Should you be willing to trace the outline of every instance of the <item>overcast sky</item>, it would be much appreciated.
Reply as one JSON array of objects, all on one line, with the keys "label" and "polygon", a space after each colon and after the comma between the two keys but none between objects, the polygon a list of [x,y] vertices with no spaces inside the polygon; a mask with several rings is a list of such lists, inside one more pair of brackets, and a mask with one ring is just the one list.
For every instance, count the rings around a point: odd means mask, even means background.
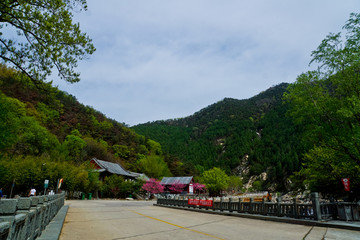
[{"label": "overcast sky", "polygon": [[81,74],[81,82],[74,84],[68,84],[63,81],[55,80],[55,85],[73,95],[83,104],[91,106],[108,117],[132,126],[144,122],[186,117],[209,105],[228,97],[238,99],[247,99],[273,86],[283,82],[293,83],[299,74],[308,70],[311,51],[315,50],[329,32],[339,32],[352,12],[359,12],[360,0],[253,0],[249,1],[237,0],[113,0],[88,0],[88,11],[75,14],[75,20],[80,22],[80,26],[92,39],[97,50],[89,59],[80,62],[78,69]]}]

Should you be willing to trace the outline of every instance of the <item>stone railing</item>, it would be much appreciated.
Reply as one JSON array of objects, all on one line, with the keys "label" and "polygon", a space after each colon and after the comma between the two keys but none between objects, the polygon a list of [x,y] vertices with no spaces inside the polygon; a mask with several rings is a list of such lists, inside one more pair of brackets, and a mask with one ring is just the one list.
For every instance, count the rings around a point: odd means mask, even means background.
[{"label": "stone railing", "polygon": [[312,198],[310,203],[299,203],[296,198],[291,202],[283,203],[279,197],[276,202],[266,202],[264,198],[261,202],[257,202],[250,198],[250,201],[245,202],[241,198],[237,199],[230,198],[226,199],[222,198],[209,198],[208,200],[212,201],[211,206],[206,206],[191,204],[189,204],[189,199],[193,199],[194,197],[179,196],[174,198],[164,197],[159,197],[157,200],[157,205],[175,206],[185,208],[193,208],[213,211],[242,213],[291,218],[316,220],[331,219],[358,221],[360,220],[359,213],[360,206],[356,203],[336,202],[331,203],[329,202],[319,202],[319,195],[316,193],[312,193]]},{"label": "stone railing", "polygon": [[0,240],[18,239],[25,240],[30,240],[35,239],[40,236],[42,232],[64,204],[65,193],[52,195],[36,196],[27,198],[7,199],[0,199]]}]

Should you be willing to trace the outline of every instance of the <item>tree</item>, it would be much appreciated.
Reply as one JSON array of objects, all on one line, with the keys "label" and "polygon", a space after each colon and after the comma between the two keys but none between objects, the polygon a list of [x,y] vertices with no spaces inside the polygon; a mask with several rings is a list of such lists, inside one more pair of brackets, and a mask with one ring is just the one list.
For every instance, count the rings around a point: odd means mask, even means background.
[{"label": "tree", "polygon": [[194,193],[199,194],[205,191],[206,190],[206,186],[203,184],[198,183],[194,183],[193,186]]},{"label": "tree", "polygon": [[171,174],[166,162],[164,160],[162,156],[154,155],[150,155],[146,156],[141,156],[141,157],[138,161],[139,164],[141,169],[147,176],[152,177],[158,178],[166,176],[170,176]]},{"label": "tree", "polygon": [[102,191],[103,191],[105,195],[109,195],[113,197],[119,197],[119,192],[120,194],[121,187],[124,181],[124,177],[120,176],[114,174],[110,176],[109,176],[104,179]]},{"label": "tree", "polygon": [[304,168],[295,175],[302,179],[305,184],[309,186],[311,190],[319,191],[325,194],[338,195],[344,194],[341,184],[341,178],[350,176],[353,186],[352,190],[355,195],[360,195],[360,93],[360,14],[352,13],[343,28],[346,32],[344,39],[341,32],[334,34],[329,34],[312,54],[313,58],[311,63],[315,62],[319,64],[319,70],[306,72],[300,75],[295,83],[289,86],[289,93],[285,95],[285,99],[289,102],[291,107],[289,113],[293,118],[296,124],[302,128],[304,132],[302,142],[308,151],[305,155]]},{"label": "tree", "polygon": [[230,191],[237,192],[241,191],[241,190],[243,186],[242,180],[241,177],[237,176],[230,176],[229,179],[228,190]]},{"label": "tree", "polygon": [[78,130],[77,131],[76,129],[72,131],[70,135],[66,136],[65,140],[62,145],[65,153],[66,154],[68,159],[75,162],[81,162],[81,161],[85,154],[84,150],[86,146],[86,142],[82,139],[80,134]]},{"label": "tree", "polygon": [[160,182],[153,178],[150,178],[142,187],[142,189],[152,194],[156,194],[161,193],[164,191],[164,186],[160,184]]},{"label": "tree", "polygon": [[187,185],[185,184],[183,184],[178,181],[175,182],[169,186],[169,189],[171,193],[180,193],[184,191],[184,190]]},{"label": "tree", "polygon": [[214,168],[204,172],[201,176],[201,182],[203,182],[208,190],[209,190],[209,194],[212,196],[217,195],[219,194],[221,190],[225,190],[226,189],[228,185],[229,179],[228,175],[222,170],[219,168],[214,167]]},{"label": "tree", "polygon": [[[86,0],[23,0],[19,1],[11,0],[1,0],[0,5],[0,59],[5,63],[9,63],[26,74],[35,82],[38,80],[45,80],[51,73],[54,66],[57,70],[59,76],[66,81],[72,83],[79,81],[79,73],[75,72],[75,67],[77,67],[77,61],[83,59],[94,52],[95,50],[90,38],[86,34],[81,32],[79,23],[72,23],[73,11],[83,10],[87,10]],[[15,39],[10,36],[17,35]]]},{"label": "tree", "polygon": [[2,153],[8,148],[18,141],[18,135],[20,131],[20,120],[25,114],[25,105],[18,100],[13,98],[6,97],[1,91],[0,94],[0,149]]}]

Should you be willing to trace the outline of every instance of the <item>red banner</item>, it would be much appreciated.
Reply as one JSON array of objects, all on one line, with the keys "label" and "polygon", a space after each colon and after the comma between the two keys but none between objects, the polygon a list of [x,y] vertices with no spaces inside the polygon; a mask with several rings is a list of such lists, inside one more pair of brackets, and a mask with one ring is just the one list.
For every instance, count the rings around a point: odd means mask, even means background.
[{"label": "red banner", "polygon": [[203,206],[212,207],[213,205],[213,200],[208,200],[192,199],[188,199],[188,205],[196,205]]},{"label": "red banner", "polygon": [[188,199],[188,205],[199,205],[200,200],[198,199]]},{"label": "red banner", "polygon": [[344,186],[344,190],[346,191],[350,191],[350,183],[349,178],[342,178],[342,182]]},{"label": "red banner", "polygon": [[203,206],[212,207],[213,205],[213,200],[200,200],[200,204],[198,205]]}]

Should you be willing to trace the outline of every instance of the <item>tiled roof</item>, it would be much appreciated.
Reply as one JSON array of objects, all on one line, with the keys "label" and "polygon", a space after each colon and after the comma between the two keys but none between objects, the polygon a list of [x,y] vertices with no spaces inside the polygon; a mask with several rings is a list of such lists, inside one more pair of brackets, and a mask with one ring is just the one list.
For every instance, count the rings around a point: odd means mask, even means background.
[{"label": "tiled roof", "polygon": [[92,160],[100,167],[111,173],[124,176],[136,178],[139,176],[137,175],[139,174],[130,172],[122,168],[121,164],[109,162],[93,158]]},{"label": "tiled roof", "polygon": [[188,176],[190,177],[165,177],[161,180],[160,184],[165,185],[170,185],[175,183],[180,184],[187,184],[191,183],[191,182],[193,178],[193,176]]}]

